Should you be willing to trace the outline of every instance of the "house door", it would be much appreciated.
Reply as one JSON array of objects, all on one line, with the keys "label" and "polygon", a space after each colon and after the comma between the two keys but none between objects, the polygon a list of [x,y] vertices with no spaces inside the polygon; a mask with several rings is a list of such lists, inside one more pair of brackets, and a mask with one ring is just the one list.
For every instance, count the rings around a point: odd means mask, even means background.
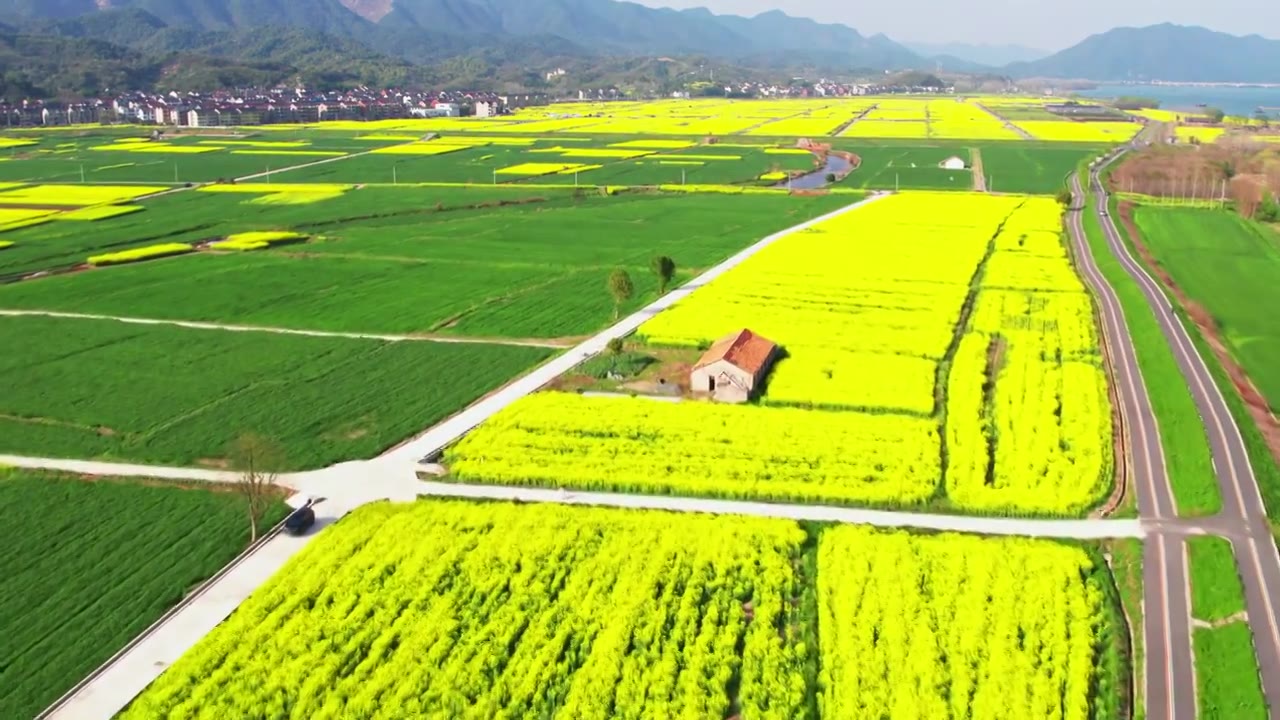
[{"label": "house door", "polygon": [[708,384],[707,391],[713,393],[715,392],[716,388],[716,377],[708,377]]}]

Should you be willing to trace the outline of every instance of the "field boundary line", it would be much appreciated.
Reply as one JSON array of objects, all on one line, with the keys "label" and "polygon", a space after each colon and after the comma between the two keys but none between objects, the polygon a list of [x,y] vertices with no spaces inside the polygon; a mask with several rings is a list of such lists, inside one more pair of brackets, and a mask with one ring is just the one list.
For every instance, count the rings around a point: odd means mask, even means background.
[{"label": "field boundary line", "polygon": [[436,335],[412,335],[311,330],[265,326],[230,324],[202,321],[173,320],[54,311],[0,309],[0,317],[16,317],[33,316],[68,319],[111,321],[129,324],[173,326],[190,329],[235,332],[254,332],[285,335],[379,341],[386,342],[430,342],[448,344],[469,344],[504,345],[545,348],[563,350],[572,346],[562,342],[499,338],[493,339],[466,337],[448,337]]},{"label": "field boundary line", "polygon": [[738,515],[769,518],[870,525],[885,528],[917,528],[977,534],[1028,537],[1084,539],[1145,538],[1150,531],[1139,519],[1027,519],[863,509],[830,505],[798,504],[663,495],[557,490],[519,486],[473,484],[418,480],[418,495],[438,497],[566,504],[713,514]]},{"label": "field boundary line", "polygon": [[377,147],[361,152],[353,153],[337,157],[330,157],[315,161],[287,167],[276,170],[271,170],[235,178],[233,182],[237,183],[265,177],[269,179],[271,175],[303,169],[363,156],[369,155],[377,151],[393,147],[402,147],[420,143],[421,139],[408,142]]},{"label": "field boundary line", "polygon": [[159,618],[121,648],[35,717],[35,720],[47,720],[54,717],[83,690],[108,670],[121,658],[134,649],[208,591],[220,580],[244,562],[261,548],[280,534],[287,519],[287,515],[273,527],[243,550],[238,555],[191,591]]},{"label": "field boundary line", "polygon": [[172,467],[142,464],[62,458],[46,458],[10,455],[0,455],[0,466],[64,472],[86,475],[122,477],[140,477],[160,479],[206,482],[236,482],[239,477],[235,472],[198,468]]}]

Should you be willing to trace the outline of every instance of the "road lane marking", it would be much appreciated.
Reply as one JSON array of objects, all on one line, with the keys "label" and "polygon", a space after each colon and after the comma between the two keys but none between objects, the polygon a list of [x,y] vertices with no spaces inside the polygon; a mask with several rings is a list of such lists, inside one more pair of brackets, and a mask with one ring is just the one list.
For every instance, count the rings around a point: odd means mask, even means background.
[{"label": "road lane marking", "polygon": [[1185,596],[1187,615],[1187,645],[1184,657],[1188,659],[1191,673],[1191,692],[1193,700],[1193,707],[1196,711],[1192,716],[1198,715],[1199,704],[1198,691],[1197,669],[1195,658],[1193,637],[1195,626],[1192,607],[1189,550],[1189,541],[1178,539],[1182,552],[1181,560],[1182,564],[1183,589]]},{"label": "road lane marking", "polygon": [[1166,544],[1166,537],[1162,535],[1157,539],[1157,555],[1159,560],[1160,576],[1164,581],[1160,588],[1163,614],[1165,663],[1166,699],[1168,710],[1166,717],[1170,720],[1176,720],[1176,694],[1174,690],[1174,676],[1172,642],[1172,621],[1169,603],[1169,587],[1170,583]]}]

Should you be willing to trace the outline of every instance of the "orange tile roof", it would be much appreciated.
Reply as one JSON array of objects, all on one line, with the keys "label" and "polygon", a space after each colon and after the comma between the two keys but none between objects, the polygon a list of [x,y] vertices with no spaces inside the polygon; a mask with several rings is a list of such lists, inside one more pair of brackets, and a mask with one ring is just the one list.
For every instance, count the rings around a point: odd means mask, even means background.
[{"label": "orange tile roof", "polygon": [[776,348],[776,344],[746,329],[743,329],[716,342],[698,361],[694,368],[702,367],[723,360],[746,372],[754,375],[762,370]]}]

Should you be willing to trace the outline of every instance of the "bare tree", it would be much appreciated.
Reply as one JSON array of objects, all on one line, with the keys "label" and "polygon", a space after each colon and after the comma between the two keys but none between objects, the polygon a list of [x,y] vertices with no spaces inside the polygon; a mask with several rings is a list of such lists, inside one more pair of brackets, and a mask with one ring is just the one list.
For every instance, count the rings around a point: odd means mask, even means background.
[{"label": "bare tree", "polygon": [[282,462],[283,453],[277,444],[259,435],[248,433],[240,435],[231,445],[230,454],[232,466],[239,475],[236,484],[238,492],[244,497],[250,522],[251,542],[255,542],[259,535],[259,527],[266,512],[273,500],[275,481]]}]

